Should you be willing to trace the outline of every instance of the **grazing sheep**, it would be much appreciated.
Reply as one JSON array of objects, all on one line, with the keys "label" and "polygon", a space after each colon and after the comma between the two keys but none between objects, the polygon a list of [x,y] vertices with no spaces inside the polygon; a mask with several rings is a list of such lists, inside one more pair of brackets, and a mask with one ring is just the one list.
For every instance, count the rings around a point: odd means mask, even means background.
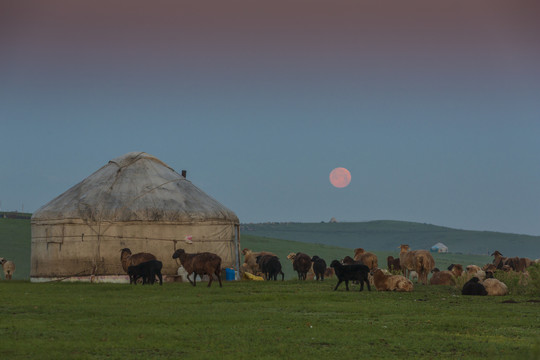
[{"label": "grazing sheep", "polygon": [[142,283],[143,285],[147,283],[153,285],[155,281],[156,275],[159,279],[159,283],[161,286],[163,282],[162,277],[161,268],[162,270],[162,262],[157,260],[149,260],[151,261],[144,262],[137,265],[128,267],[128,274],[130,277],[130,284],[136,284],[137,279],[142,277],[143,282]]},{"label": "grazing sheep", "polygon": [[370,252],[366,252],[363,248],[358,248],[354,250],[354,259],[355,261],[359,261],[363,264],[367,266],[372,270],[378,267],[378,260],[376,255]]},{"label": "grazing sheep", "polygon": [[487,292],[485,288],[480,282],[478,278],[479,277],[474,277],[465,283],[462,289],[462,295],[474,295],[483,296],[487,295]]},{"label": "grazing sheep", "polygon": [[284,279],[284,274],[282,271],[282,266],[277,256],[269,255],[259,255],[256,259],[267,281],[273,278],[277,282],[277,275],[280,274],[282,275],[282,282]]},{"label": "grazing sheep", "polygon": [[487,292],[487,295],[492,296],[503,296],[508,294],[508,290],[507,285],[497,279],[493,278],[489,278],[484,280],[482,284]]},{"label": "grazing sheep", "polygon": [[400,260],[399,258],[395,258],[392,256],[388,256],[387,259],[387,267],[389,271],[401,271]]},{"label": "grazing sheep", "polygon": [[432,256],[429,251],[425,250],[419,250],[409,251],[409,246],[403,244],[399,247],[401,248],[400,255],[400,264],[404,273],[405,277],[409,278],[407,277],[407,271],[416,271],[418,274],[419,281],[426,285],[428,282],[428,275],[431,270],[435,267],[435,262]]},{"label": "grazing sheep", "polygon": [[[221,276],[221,258],[215,254],[207,252],[192,254],[188,254],[182,249],[177,249],[172,256],[173,259],[179,259],[182,265],[188,274],[187,278],[193,286],[196,286],[196,276],[209,275],[209,280],[208,287],[210,287],[213,280],[213,275],[216,275],[219,282],[220,287],[222,287]],[[188,276],[193,273],[195,274],[193,282]]]},{"label": "grazing sheep", "polygon": [[454,274],[450,271],[446,270],[444,271],[440,271],[436,268],[432,270],[432,274],[433,274],[430,280],[430,284],[433,285],[455,285],[455,279]]},{"label": "grazing sheep", "polygon": [[14,262],[10,260],[6,260],[5,258],[0,258],[0,262],[2,265],[5,280],[11,280],[16,267],[15,266]]},{"label": "grazing sheep", "polygon": [[346,285],[346,290],[349,291],[348,283],[351,281],[356,280],[360,282],[360,291],[362,291],[364,286],[364,282],[366,283],[369,291],[371,291],[368,275],[370,270],[366,265],[360,264],[345,265],[341,264],[338,260],[333,260],[330,266],[333,268],[338,279],[338,282],[333,290],[336,291],[339,285],[344,281]]},{"label": "grazing sheep", "polygon": [[311,268],[311,258],[306,254],[300,252],[296,253],[291,253],[286,257],[293,262],[293,268],[298,274],[299,280],[306,280],[307,275]]},{"label": "grazing sheep", "polygon": [[313,270],[315,274],[316,280],[317,282],[319,279],[324,282],[324,278],[327,267],[325,260],[315,255],[316,256],[313,256],[311,260],[313,264]]},{"label": "grazing sheep", "polygon": [[260,272],[260,268],[256,260],[257,256],[270,255],[277,256],[273,253],[265,251],[255,252],[247,248],[242,249],[242,253],[244,256],[244,262],[242,265],[242,272],[248,272],[252,274],[256,275]]},{"label": "grazing sheep", "polygon": [[373,281],[375,286],[378,291],[390,291],[405,292],[409,292],[413,290],[413,283],[408,279],[401,275],[393,275],[385,274],[382,269],[377,269],[370,271],[373,276]]},{"label": "grazing sheep", "polygon": [[156,260],[156,258],[153,254],[141,252],[141,253],[132,254],[130,248],[122,248],[121,251],[121,261],[123,269],[127,274],[129,266],[135,266],[141,263],[146,262],[152,260]]}]

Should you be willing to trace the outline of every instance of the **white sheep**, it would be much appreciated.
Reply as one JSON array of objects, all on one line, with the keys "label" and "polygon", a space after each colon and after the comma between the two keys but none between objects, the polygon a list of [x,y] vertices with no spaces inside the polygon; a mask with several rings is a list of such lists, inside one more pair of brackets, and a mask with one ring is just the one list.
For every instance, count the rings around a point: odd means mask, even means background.
[{"label": "white sheep", "polygon": [[483,283],[482,283],[486,290],[488,295],[493,296],[503,296],[508,294],[508,290],[507,285],[497,279],[493,278],[488,278],[483,281]]},{"label": "white sheep", "polygon": [[11,261],[4,258],[0,258],[0,262],[2,265],[2,266],[4,273],[5,280],[11,280],[14,272],[15,270],[15,264]]}]

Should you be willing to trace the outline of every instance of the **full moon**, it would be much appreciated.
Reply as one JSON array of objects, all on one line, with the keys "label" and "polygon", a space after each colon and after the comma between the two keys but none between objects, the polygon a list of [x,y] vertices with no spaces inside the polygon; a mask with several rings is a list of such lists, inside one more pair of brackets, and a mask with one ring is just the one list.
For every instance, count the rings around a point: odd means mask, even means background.
[{"label": "full moon", "polygon": [[329,177],[331,183],[334,187],[341,188],[348,186],[351,180],[351,175],[349,171],[345,168],[340,167],[332,170]]}]

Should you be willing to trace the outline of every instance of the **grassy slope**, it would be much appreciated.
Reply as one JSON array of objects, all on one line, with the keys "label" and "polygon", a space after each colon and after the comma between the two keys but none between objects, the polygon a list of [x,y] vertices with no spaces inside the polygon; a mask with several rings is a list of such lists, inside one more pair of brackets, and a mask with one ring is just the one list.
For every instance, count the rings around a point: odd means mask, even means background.
[{"label": "grassy slope", "polygon": [[394,251],[399,245],[404,243],[408,244],[414,249],[428,249],[437,242],[442,242],[448,246],[450,251],[455,253],[478,254],[486,255],[498,250],[507,256],[516,256],[536,258],[540,258],[540,236],[533,236],[481,231],[474,231],[460,230],[426,224],[396,221],[373,221],[357,223],[271,223],[242,225],[242,235],[251,235],[338,246],[348,248],[354,248],[361,247],[367,250]]}]

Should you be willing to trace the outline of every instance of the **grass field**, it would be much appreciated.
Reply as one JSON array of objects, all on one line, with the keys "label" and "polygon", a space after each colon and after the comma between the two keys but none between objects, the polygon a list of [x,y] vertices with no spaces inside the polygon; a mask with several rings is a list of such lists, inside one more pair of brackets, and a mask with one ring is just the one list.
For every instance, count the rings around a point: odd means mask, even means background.
[{"label": "grass field", "polygon": [[332,291],[336,282],[333,278],[322,283],[293,281],[277,282],[225,282],[223,288],[200,286],[194,287],[185,283],[169,283],[162,286],[139,286],[116,284],[56,283],[35,284],[22,281],[0,282],[0,290],[4,296],[0,314],[0,352],[5,359],[124,359],[147,358],[174,359],[357,359],[536,359],[540,358],[540,303],[529,300],[539,298],[524,295],[512,296],[514,302],[504,303],[510,297],[464,297],[454,287],[417,285],[413,293],[400,293],[369,291],[359,292],[356,284],[348,293],[342,288]]}]

